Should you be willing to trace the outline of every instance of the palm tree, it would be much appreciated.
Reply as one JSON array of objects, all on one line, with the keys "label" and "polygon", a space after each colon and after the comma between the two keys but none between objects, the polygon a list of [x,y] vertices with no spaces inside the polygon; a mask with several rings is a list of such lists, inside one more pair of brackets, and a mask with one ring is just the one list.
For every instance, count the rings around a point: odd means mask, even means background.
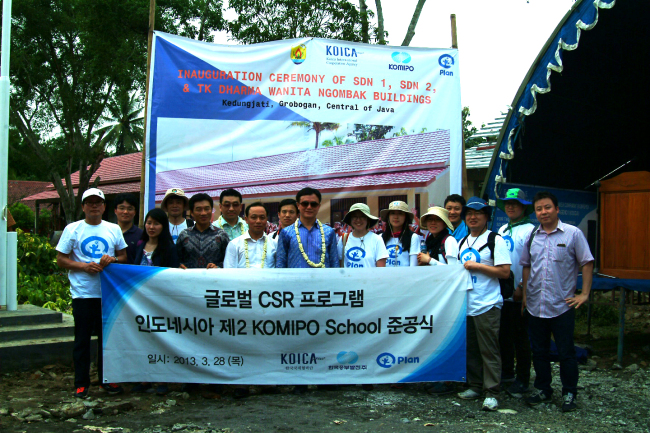
[{"label": "palm tree", "polygon": [[323,147],[330,147],[335,145],[350,144],[354,143],[353,139],[336,136],[332,139],[329,139],[324,141],[322,144]]},{"label": "palm tree", "polygon": [[337,123],[315,122],[299,121],[289,123],[289,127],[296,127],[305,128],[308,130],[313,130],[316,132],[316,136],[315,149],[317,149],[319,145],[319,136],[322,131],[333,131],[337,130],[341,125]]},{"label": "palm tree", "polygon": [[139,143],[143,143],[144,135],[144,117],[139,115],[143,112],[143,107],[140,100],[137,98],[135,93],[129,94],[128,90],[121,90],[114,96],[108,104],[107,109],[110,115],[102,115],[101,119],[105,122],[110,122],[95,132],[100,133],[105,132],[108,145],[115,147],[115,156],[138,152],[139,150]]}]

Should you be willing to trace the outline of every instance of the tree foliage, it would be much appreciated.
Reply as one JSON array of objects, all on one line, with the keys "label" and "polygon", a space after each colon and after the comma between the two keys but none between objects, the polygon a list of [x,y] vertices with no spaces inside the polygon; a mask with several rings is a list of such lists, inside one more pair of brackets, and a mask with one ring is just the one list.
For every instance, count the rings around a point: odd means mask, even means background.
[{"label": "tree foliage", "polygon": [[[462,118],[463,136],[465,143],[465,148],[469,148],[477,145],[484,141],[480,138],[471,138],[477,131],[478,133],[479,128],[475,127],[469,119],[470,113],[469,107],[463,107],[462,112]],[[485,126],[484,124],[480,127],[482,128]]]},{"label": "tree foliage", "polygon": [[313,130],[315,133],[315,149],[318,149],[319,145],[319,139],[321,132],[326,131],[334,131],[340,128],[340,124],[336,123],[326,122],[316,122],[300,121],[296,121],[290,123],[289,127],[297,127],[307,129],[308,131]]},{"label": "tree foliage", "polygon": [[112,97],[107,106],[108,115],[102,115],[100,118],[108,124],[97,130],[98,135],[105,133],[108,146],[114,148],[114,155],[121,155],[138,152],[144,138],[144,117],[141,115],[144,108],[135,92],[129,94],[128,89],[122,88]]},{"label": "tree foliage", "polygon": [[[244,44],[248,44],[305,37],[317,37],[359,42],[363,40],[362,31],[361,13],[355,4],[345,0],[230,0],[229,5],[238,15],[236,19],[228,23],[228,29],[233,39]],[[376,32],[376,27],[369,25],[368,30],[371,34]],[[373,11],[367,11],[367,16],[374,17]]]},{"label": "tree foliage", "polygon": [[386,135],[393,129],[393,126],[381,125],[373,125],[355,124],[354,129],[352,133],[348,134],[350,136],[354,136],[357,142],[373,140],[384,139]]}]

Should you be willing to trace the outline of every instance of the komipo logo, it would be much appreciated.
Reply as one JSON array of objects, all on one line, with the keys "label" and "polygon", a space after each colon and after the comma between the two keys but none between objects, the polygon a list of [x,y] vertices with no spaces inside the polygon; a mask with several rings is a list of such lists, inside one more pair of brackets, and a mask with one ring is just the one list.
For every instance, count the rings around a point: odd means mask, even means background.
[{"label": "komipo logo", "polygon": [[348,352],[342,351],[338,353],[336,358],[338,363],[343,364],[355,364],[358,360],[359,359],[358,354],[352,351]]},{"label": "komipo logo", "polygon": [[377,363],[380,367],[385,368],[390,368],[395,365],[404,364],[419,364],[419,357],[402,357],[402,356],[395,358],[391,353],[385,352],[377,356]]},{"label": "komipo logo", "polygon": [[348,260],[348,267],[363,267],[359,262],[366,256],[366,252],[359,247],[353,247],[346,252],[346,256]]},{"label": "komipo logo", "polygon": [[326,55],[330,56],[343,57],[347,57],[349,58],[354,57],[358,57],[358,54],[355,48],[347,47],[343,47],[330,45],[326,45]]},{"label": "komipo logo", "polygon": [[100,237],[96,236],[91,236],[84,240],[81,245],[81,249],[83,253],[87,256],[91,258],[97,259],[108,253],[109,250],[107,241]]},{"label": "komipo logo", "polygon": [[305,44],[300,44],[300,45],[293,47],[291,47],[290,57],[294,64],[299,65],[303,63],[306,59],[307,52],[307,48]]},{"label": "komipo logo", "polygon": [[405,65],[411,61],[411,57],[408,53],[404,52],[392,52],[391,56],[394,62],[399,64],[389,64],[388,66],[389,70],[409,71],[413,72],[415,68],[413,66]]}]

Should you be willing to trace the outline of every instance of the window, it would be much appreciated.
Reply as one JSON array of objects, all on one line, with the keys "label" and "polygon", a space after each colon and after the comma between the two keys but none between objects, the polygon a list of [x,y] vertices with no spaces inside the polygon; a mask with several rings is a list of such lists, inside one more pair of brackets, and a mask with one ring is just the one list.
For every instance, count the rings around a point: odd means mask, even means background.
[{"label": "window", "polygon": [[367,204],[367,197],[353,197],[355,198],[336,199],[332,199],[330,203],[330,207],[331,217],[330,221],[331,225],[337,222],[342,222],[345,216],[349,210],[352,205],[358,203],[362,203]]}]

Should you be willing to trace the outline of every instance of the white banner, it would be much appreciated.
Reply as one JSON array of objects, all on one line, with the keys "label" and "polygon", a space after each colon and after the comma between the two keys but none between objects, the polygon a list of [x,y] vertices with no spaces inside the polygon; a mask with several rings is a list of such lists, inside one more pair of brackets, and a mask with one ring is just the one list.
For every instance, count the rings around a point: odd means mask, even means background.
[{"label": "white banner", "polygon": [[318,138],[314,131],[323,129],[322,136],[336,137],[328,128],[335,131],[341,141],[350,137],[355,124],[392,126],[410,133],[449,131],[451,193],[461,193],[462,158],[460,84],[458,50],[383,46],[313,38],[296,39],[249,45],[216,45],[156,32],[151,70],[147,135],[147,207],[153,208],[158,175],[188,168],[313,149]]},{"label": "white banner", "polygon": [[470,274],[461,265],[411,268],[339,269],[248,269],[186,270],[112,264],[101,273],[103,321],[104,378],[108,382],[159,382],[257,384],[351,384],[465,380],[465,326],[466,292],[471,286]]}]

